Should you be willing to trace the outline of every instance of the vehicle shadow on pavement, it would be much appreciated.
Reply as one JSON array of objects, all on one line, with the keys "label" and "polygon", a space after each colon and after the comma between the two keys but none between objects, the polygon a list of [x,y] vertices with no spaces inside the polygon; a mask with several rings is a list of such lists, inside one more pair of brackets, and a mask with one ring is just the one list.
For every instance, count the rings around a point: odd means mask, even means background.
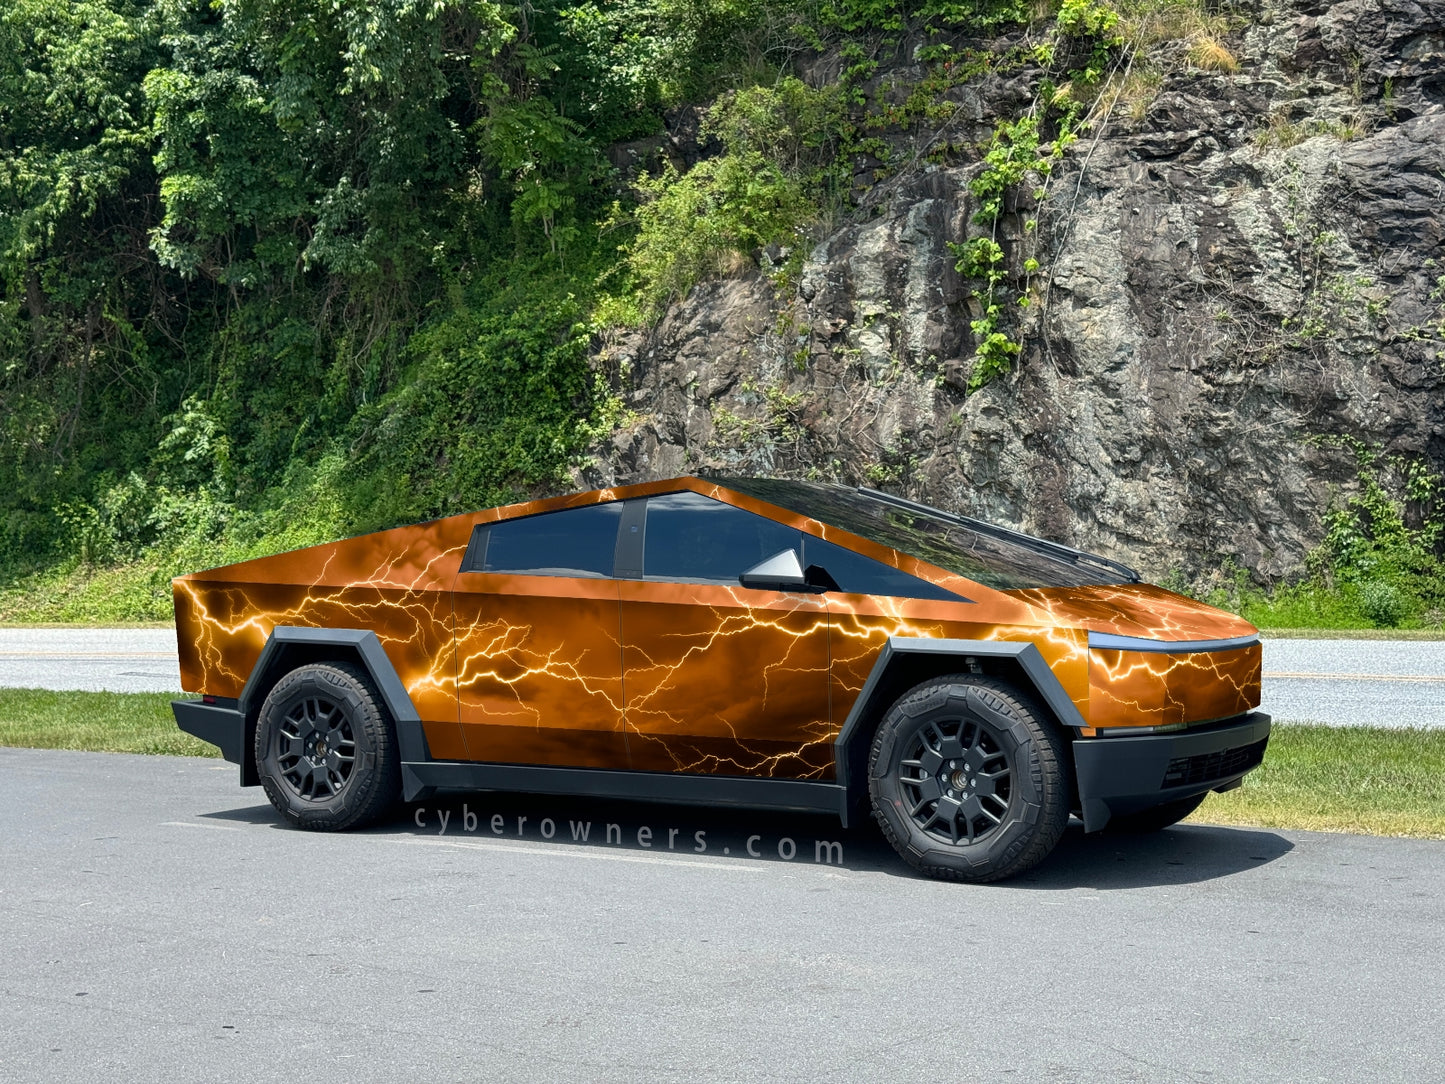
[{"label": "vehicle shadow on pavement", "polygon": [[1269,829],[1180,824],[1151,834],[1131,835],[1102,832],[1085,835],[1081,824],[1073,821],[1052,855],[1036,868],[1009,882],[1012,887],[1049,890],[1086,888],[1109,890],[1202,883],[1265,866],[1291,851],[1295,844]]},{"label": "vehicle shadow on pavement", "polygon": [[[420,841],[555,848],[558,858],[581,849],[660,858],[686,856],[696,860],[830,867],[910,878],[920,878],[889,846],[871,819],[846,830],[831,816],[510,793],[473,793],[408,804],[396,818],[350,835],[415,836]],[[1053,854],[1039,866],[999,887],[1045,890],[1089,889],[1106,890],[1198,883],[1236,874],[1268,864],[1292,850],[1294,844],[1270,830],[1185,824],[1147,835],[1084,834],[1080,823],[1072,822]],[[204,818],[289,829],[268,803],[200,814]]]}]

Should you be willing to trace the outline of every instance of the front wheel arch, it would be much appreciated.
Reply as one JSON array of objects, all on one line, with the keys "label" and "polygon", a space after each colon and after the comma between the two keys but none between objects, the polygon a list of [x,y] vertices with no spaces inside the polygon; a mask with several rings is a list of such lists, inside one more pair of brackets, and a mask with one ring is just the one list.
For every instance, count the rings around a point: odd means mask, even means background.
[{"label": "front wheel arch", "polygon": [[844,824],[853,824],[870,818],[867,767],[874,738],[889,709],[901,696],[927,680],[950,675],[991,678],[1005,682],[1028,698],[1068,747],[1070,810],[1080,808],[1073,767],[1072,744],[1085,721],[1032,642],[936,640],[894,637],[884,647],[839,731],[834,748],[837,781],[845,787]]}]

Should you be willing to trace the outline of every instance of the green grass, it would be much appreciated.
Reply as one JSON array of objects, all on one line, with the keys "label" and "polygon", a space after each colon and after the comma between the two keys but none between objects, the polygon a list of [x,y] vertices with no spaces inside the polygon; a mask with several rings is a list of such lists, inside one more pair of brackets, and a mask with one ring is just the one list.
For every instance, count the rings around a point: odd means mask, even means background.
[{"label": "green grass", "polygon": [[1190,820],[1194,822],[1445,839],[1445,730],[1342,728],[1313,725],[1276,725],[1263,766],[1248,776],[1241,788],[1223,795],[1211,795]]},{"label": "green grass", "polygon": [[171,695],[155,693],[136,694],[18,689],[0,689],[0,745],[38,748],[219,757],[218,749],[178,730],[170,708]]},{"label": "green grass", "polygon": [[1351,639],[1381,641],[1432,641],[1445,640],[1445,629],[1437,627],[1420,629],[1324,628],[1275,628],[1261,627],[1261,636],[1266,639]]},{"label": "green grass", "polygon": [[0,581],[0,624],[35,627],[46,625],[106,625],[167,622],[172,616],[170,576],[178,571],[155,559],[99,569],[74,562],[24,574],[6,582]]}]

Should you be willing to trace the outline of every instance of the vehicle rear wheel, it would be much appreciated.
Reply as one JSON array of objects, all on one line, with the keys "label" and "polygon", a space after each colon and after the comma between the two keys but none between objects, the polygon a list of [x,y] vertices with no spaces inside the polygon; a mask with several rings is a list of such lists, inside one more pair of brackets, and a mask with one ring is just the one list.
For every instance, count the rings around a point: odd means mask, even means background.
[{"label": "vehicle rear wheel", "polygon": [[400,796],[400,766],[394,727],[389,714],[365,670],[351,663],[336,662],[303,666],[284,675],[271,690],[260,711],[255,738],[255,754],[261,783],[271,803],[293,825],[307,829],[327,831],[358,827],[384,816]]},{"label": "vehicle rear wheel", "polygon": [[1039,863],[1055,847],[1069,820],[1069,788],[1065,742],[1029,699],[1001,680],[959,673],[923,682],[898,699],[878,726],[869,762],[869,788],[874,813],[884,834],[905,861],[928,876],[983,883],[1015,875]]},{"label": "vehicle rear wheel", "polygon": [[1112,816],[1105,827],[1107,831],[1123,834],[1142,834],[1156,832],[1173,825],[1198,809],[1207,796],[1208,792],[1163,804],[1130,814]]}]

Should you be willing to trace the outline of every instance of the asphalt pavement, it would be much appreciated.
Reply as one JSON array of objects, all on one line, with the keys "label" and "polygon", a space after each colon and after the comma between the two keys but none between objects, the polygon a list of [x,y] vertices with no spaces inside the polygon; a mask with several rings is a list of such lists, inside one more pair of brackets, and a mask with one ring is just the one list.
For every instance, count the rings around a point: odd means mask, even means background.
[{"label": "asphalt pavement", "polygon": [[1139,839],[1069,834],[1044,867],[1002,886],[958,886],[915,877],[869,828],[844,833],[826,818],[488,795],[412,807],[392,825],[332,837],[283,828],[257,790],[239,790],[234,767],[206,760],[0,749],[0,1080],[100,1080],[879,1081],[1426,1081],[1443,1079],[1445,978],[1445,843],[1187,825]]},{"label": "asphalt pavement", "polygon": [[[1280,721],[1396,727],[1445,727],[1445,641],[1400,641],[1271,639],[1264,641],[1264,710]],[[174,692],[180,689],[179,668],[172,629],[0,629],[0,687]]]},{"label": "asphalt pavement", "polygon": [[123,692],[171,692],[180,690],[180,674],[175,631],[168,628],[60,628],[0,628],[0,687]]},{"label": "asphalt pavement", "polygon": [[1445,640],[1424,641],[1316,640],[1268,639],[1264,642],[1263,709],[1279,720],[1361,726],[1445,728]]}]

